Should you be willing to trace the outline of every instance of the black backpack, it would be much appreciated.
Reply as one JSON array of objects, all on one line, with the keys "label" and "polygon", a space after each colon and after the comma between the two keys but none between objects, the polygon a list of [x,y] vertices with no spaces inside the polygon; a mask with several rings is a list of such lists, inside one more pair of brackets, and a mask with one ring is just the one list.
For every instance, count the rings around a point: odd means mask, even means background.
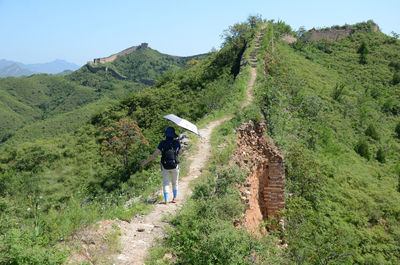
[{"label": "black backpack", "polygon": [[165,141],[164,144],[162,152],[161,162],[164,169],[175,169],[179,163],[177,153],[174,147],[174,145],[172,141]]}]

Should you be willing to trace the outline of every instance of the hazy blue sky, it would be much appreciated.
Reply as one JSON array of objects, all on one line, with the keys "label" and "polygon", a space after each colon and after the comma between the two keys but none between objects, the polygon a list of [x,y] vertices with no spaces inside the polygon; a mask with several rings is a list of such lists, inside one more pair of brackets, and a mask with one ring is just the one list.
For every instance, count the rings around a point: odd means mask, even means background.
[{"label": "hazy blue sky", "polygon": [[129,1],[117,0],[0,0],[0,58],[28,63],[48,62],[57,59],[63,59],[81,65],[94,58],[107,56],[142,42],[148,42],[151,47],[167,54],[184,56],[208,52],[214,47],[218,49],[221,43],[220,34],[232,24],[246,20],[249,15],[259,14],[266,19],[282,20],[296,29],[304,25],[306,29],[336,25],[351,24],[372,19],[379,25],[384,33],[388,34],[392,31],[400,33],[400,21],[399,16],[400,0],[341,0],[337,1],[265,0],[200,0],[196,1],[186,0],[133,0]]}]

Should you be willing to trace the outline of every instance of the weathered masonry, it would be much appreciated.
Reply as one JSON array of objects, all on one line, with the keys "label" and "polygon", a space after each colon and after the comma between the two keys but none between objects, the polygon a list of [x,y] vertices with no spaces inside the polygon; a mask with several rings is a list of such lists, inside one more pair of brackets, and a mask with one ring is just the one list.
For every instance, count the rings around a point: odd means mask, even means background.
[{"label": "weathered masonry", "polygon": [[251,121],[242,125],[237,129],[238,141],[234,157],[235,163],[244,169],[248,170],[248,174],[245,185],[241,187],[242,199],[247,204],[244,223],[251,230],[258,229],[261,220],[267,220],[272,217],[280,220],[279,212],[285,209],[285,177],[284,160],[279,149],[270,141],[269,141],[264,133],[266,129],[265,123],[254,123]]}]

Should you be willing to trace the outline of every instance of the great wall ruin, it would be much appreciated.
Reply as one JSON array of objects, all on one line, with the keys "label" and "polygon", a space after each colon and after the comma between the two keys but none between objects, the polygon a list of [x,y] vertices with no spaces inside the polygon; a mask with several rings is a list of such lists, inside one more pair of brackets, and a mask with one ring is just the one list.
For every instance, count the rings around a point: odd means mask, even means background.
[{"label": "great wall ruin", "polygon": [[267,221],[274,217],[277,221],[281,221],[280,211],[285,210],[285,175],[284,160],[279,149],[270,141],[269,141],[264,133],[266,129],[265,123],[254,123],[251,121],[241,125],[236,131],[238,136],[237,147],[234,156],[234,161],[240,168],[248,170],[248,175],[246,179],[246,184],[240,188],[243,200],[246,206],[245,218],[243,224],[248,230],[257,233],[262,221]]},{"label": "great wall ruin", "polygon": [[[354,29],[353,27],[347,26],[341,26],[343,27],[336,26],[338,27],[334,27],[327,29],[323,29],[321,30],[313,28],[307,32],[309,35],[309,39],[312,41],[316,41],[327,40],[336,41],[347,37],[358,32],[363,31],[360,29]],[[280,38],[283,40],[288,43],[293,43],[297,41],[297,40],[293,35],[289,34],[285,34]],[[379,31],[379,26],[373,23],[374,24],[369,25],[368,30],[371,30],[375,32]]]},{"label": "great wall ruin", "polygon": [[[87,69],[93,73],[100,71],[110,72],[114,77],[124,81],[129,78],[121,74],[113,67],[109,65],[105,66],[104,64],[114,62],[118,57],[122,56],[127,55],[140,49],[150,48],[148,43],[142,43],[137,46],[133,46],[115,54],[111,55],[107,57],[93,59],[93,61],[90,61],[85,65]],[[207,55],[208,53],[190,56],[176,56],[160,53],[161,54],[172,58],[176,60],[188,60]],[[139,81],[147,85],[153,85],[156,80],[141,79]]]},{"label": "great wall ruin", "polygon": [[105,63],[110,63],[116,60],[118,57],[129,54],[139,49],[144,48],[148,48],[148,43],[141,43],[141,45],[137,46],[133,46],[122,51],[107,57],[101,58],[95,58],[92,63],[90,61],[85,65],[90,72],[95,73],[101,71],[110,72],[113,76],[121,80],[125,80],[128,78],[126,77],[121,74],[115,69],[111,67],[107,66],[100,66]]},{"label": "great wall ruin", "polygon": [[125,80],[128,78],[122,75],[116,70],[110,67],[106,66],[94,66],[93,64],[89,63],[86,64],[87,69],[91,71],[93,73],[97,73],[95,72],[102,71],[109,72],[115,77],[121,80]]},{"label": "great wall ruin", "polygon": [[148,43],[142,43],[138,46],[133,46],[122,51],[107,57],[101,58],[97,58],[93,60],[93,64],[102,64],[115,61],[119,56],[121,56],[129,54],[139,49],[144,48],[148,48]]}]

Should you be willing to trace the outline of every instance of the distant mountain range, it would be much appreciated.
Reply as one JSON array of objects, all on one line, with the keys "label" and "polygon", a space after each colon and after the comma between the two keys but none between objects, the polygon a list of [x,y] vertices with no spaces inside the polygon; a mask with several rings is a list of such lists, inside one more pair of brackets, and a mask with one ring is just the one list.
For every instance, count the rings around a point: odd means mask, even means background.
[{"label": "distant mountain range", "polygon": [[26,76],[39,73],[56,74],[60,73],[66,70],[70,70],[74,71],[80,68],[80,66],[63,60],[58,59],[51,62],[46,63],[32,64],[24,64],[19,62],[11,61],[0,59],[0,78],[14,76],[12,77]]}]

